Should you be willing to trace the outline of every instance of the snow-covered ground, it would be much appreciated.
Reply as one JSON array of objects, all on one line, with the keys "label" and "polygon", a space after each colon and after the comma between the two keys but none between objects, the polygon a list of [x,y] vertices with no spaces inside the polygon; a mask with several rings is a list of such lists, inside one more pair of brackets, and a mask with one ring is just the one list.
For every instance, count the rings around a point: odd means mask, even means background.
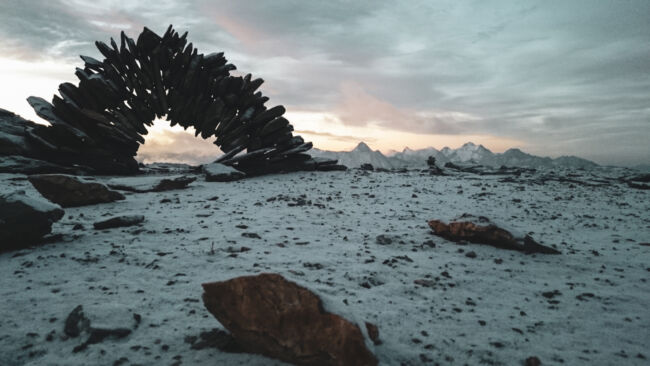
[{"label": "snow-covered ground", "polygon": [[[64,234],[60,241],[34,248],[0,254],[0,365],[268,365],[281,364],[258,355],[225,353],[213,348],[193,350],[185,339],[221,326],[201,304],[201,283],[264,272],[276,272],[309,288],[324,298],[326,307],[351,320],[377,323],[383,344],[371,347],[383,364],[518,365],[531,356],[538,356],[544,365],[642,365],[650,363],[650,201],[648,191],[633,189],[615,179],[621,172],[576,172],[565,181],[523,175],[502,181],[504,177],[466,174],[438,177],[415,170],[406,173],[349,171],[328,173],[310,172],[258,177],[230,183],[209,183],[200,178],[185,190],[156,193],[126,193],[128,199],[114,203],[66,209],[65,217],[53,226],[53,234]],[[562,255],[528,255],[480,245],[459,245],[432,235],[426,223],[430,219],[450,219],[464,213],[481,214],[531,236],[544,245],[556,245]],[[85,351],[72,353],[86,338],[65,339],[63,331],[65,318],[79,304],[94,326],[134,328],[128,337],[90,345]],[[140,214],[147,218],[141,226],[96,232],[91,223],[116,214]],[[21,175],[0,175],[0,193],[21,189],[39,195]],[[142,316],[138,327],[133,314]],[[391,238],[377,242],[379,234]]]}]

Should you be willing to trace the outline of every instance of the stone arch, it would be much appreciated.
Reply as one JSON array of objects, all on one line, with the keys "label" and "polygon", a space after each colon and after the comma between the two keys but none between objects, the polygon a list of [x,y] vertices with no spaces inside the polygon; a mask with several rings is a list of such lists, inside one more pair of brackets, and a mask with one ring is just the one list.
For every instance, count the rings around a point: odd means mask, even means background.
[{"label": "stone arch", "polygon": [[264,104],[270,99],[257,90],[264,81],[249,74],[243,77],[230,75],[237,68],[228,62],[222,53],[202,54],[187,41],[187,32],[181,36],[170,25],[162,37],[145,27],[135,41],[122,32],[119,45],[111,37],[110,46],[98,40],[95,45],[104,57],[102,61],[83,55],[84,68],[77,68],[75,74],[79,80],[78,85],[63,83],[50,103],[40,97],[29,97],[28,101],[39,116],[50,122],[50,126],[29,127],[26,132],[28,139],[53,161],[60,164],[85,166],[104,174],[130,174],[138,171],[138,165],[134,158],[152,120],[165,116],[172,126],[178,124],[185,128],[192,126],[202,138],[216,136],[215,144],[225,153],[217,161],[235,167],[249,174],[262,174],[271,172],[314,169],[325,170],[337,162],[317,160],[304,152],[312,148],[312,144],[293,134],[293,127],[284,116],[285,108],[280,105],[267,108]]}]

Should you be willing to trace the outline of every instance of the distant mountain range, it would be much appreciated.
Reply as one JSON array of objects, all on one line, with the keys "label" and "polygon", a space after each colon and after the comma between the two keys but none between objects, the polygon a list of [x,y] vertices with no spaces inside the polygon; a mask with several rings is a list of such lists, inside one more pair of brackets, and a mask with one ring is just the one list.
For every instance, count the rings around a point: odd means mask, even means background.
[{"label": "distant mountain range", "polygon": [[529,154],[515,148],[507,150],[503,153],[494,153],[483,146],[469,142],[456,149],[445,147],[440,151],[432,147],[418,150],[414,150],[407,148],[400,152],[394,152],[386,156],[377,150],[372,150],[365,142],[360,142],[353,150],[340,152],[321,150],[315,148],[309,152],[313,156],[334,159],[338,159],[340,163],[351,168],[358,167],[365,163],[371,164],[376,168],[392,169],[401,168],[419,168],[427,166],[427,158],[431,156],[435,157],[437,165],[442,166],[448,162],[464,165],[479,165],[497,167],[503,166],[514,167],[545,168],[561,167],[572,168],[591,168],[599,166],[591,161],[573,156],[563,156],[553,159],[549,157],[541,157]]}]

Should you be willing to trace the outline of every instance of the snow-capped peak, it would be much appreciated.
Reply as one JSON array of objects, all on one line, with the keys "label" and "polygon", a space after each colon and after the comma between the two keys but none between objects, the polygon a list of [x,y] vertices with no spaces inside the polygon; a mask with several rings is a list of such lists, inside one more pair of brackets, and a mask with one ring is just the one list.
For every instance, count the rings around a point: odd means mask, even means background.
[{"label": "snow-capped peak", "polygon": [[359,144],[351,151],[364,152],[370,152],[372,151],[368,145],[364,142],[359,142]]}]

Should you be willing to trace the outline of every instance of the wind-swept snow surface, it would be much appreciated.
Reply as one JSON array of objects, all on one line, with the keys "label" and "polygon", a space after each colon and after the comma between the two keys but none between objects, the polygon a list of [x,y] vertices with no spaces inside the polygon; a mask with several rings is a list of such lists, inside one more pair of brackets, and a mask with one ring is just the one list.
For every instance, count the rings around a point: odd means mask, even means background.
[{"label": "wind-swept snow surface", "polygon": [[[65,209],[65,217],[53,225],[53,234],[63,234],[62,238],[34,248],[0,254],[0,365],[173,365],[266,365],[281,364],[258,355],[226,353],[215,348],[191,349],[191,345],[201,333],[222,327],[201,304],[202,283],[267,272],[278,273],[321,295],[327,309],[353,321],[376,323],[383,343],[372,348],[382,364],[517,365],[534,355],[546,365],[647,365],[650,346],[650,283],[650,201],[647,190],[633,189],[617,179],[626,172],[599,170],[552,174],[524,172],[518,176],[480,176],[462,172],[442,177],[414,170],[403,173],[350,170],[343,172],[273,175],[226,183],[208,183],[201,177],[185,190],[150,193],[126,193],[126,201]],[[555,246],[562,255],[530,255],[474,244],[460,245],[432,235],[427,219],[449,220],[464,213],[485,216],[511,230],[528,234],[544,245]],[[69,338],[64,335],[65,318],[80,304],[92,327],[130,329],[125,337],[111,337],[73,353],[89,336]],[[93,230],[93,223],[118,215],[144,215],[146,220],[138,226],[103,230]],[[0,175],[0,193],[21,189],[38,196],[23,175]],[[111,177],[96,178],[106,183]]]}]

